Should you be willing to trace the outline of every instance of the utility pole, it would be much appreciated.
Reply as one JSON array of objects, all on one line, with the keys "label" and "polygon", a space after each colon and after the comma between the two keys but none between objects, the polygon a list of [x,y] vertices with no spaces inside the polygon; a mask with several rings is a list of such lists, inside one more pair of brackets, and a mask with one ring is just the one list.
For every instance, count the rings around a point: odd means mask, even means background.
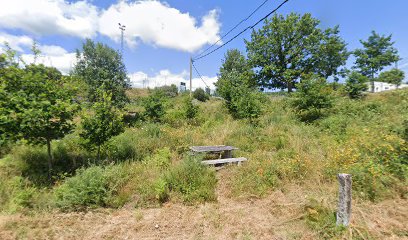
[{"label": "utility pole", "polygon": [[192,65],[193,61],[191,55],[190,57],[190,99],[192,96]]},{"label": "utility pole", "polygon": [[121,53],[123,58],[123,54],[124,44],[123,46],[124,38],[124,33],[126,26],[121,24],[122,23],[118,23],[119,27],[119,28],[121,31]]}]

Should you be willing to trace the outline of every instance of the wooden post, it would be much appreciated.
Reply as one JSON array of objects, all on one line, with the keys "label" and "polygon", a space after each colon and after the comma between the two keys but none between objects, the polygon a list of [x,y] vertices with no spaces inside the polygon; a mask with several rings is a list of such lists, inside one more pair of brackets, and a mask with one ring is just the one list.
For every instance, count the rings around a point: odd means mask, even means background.
[{"label": "wooden post", "polygon": [[343,174],[338,174],[339,188],[339,199],[336,225],[339,226],[348,226],[350,221],[351,212],[352,190],[352,178],[350,174],[346,174],[342,173]]}]

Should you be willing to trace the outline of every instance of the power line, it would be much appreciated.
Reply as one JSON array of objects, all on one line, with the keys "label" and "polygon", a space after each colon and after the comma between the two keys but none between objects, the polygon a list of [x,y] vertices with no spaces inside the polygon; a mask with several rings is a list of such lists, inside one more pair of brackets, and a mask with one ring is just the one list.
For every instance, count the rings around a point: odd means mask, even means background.
[{"label": "power line", "polygon": [[249,26],[237,34],[226,42],[215,49],[206,54],[201,56],[194,59],[194,61],[196,61],[205,57],[209,55],[223,47],[245,32],[249,29],[252,29],[267,18],[278,10],[285,4],[290,0],[285,0],[285,1],[281,3],[278,7],[273,10],[264,17],[258,21],[254,24],[250,26]]},{"label": "power line", "polygon": [[262,4],[257,7],[251,14],[244,19],[242,20],[237,24],[230,30],[220,38],[214,43],[202,52],[197,56],[195,57],[197,58],[204,54],[206,52],[213,47],[229,34],[234,30],[240,25],[244,22],[248,20],[251,17],[262,7],[270,0],[265,0]]},{"label": "power line", "polygon": [[193,62],[192,65],[195,70],[197,74],[205,85],[206,85],[207,88],[210,88],[204,80],[199,72]]}]

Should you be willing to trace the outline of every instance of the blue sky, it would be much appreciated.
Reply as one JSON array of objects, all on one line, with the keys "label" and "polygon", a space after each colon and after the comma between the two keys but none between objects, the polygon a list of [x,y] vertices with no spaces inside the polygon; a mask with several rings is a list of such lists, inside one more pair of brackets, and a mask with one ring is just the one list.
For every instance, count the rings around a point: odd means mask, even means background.
[{"label": "blue sky", "polygon": [[[43,62],[67,72],[73,64],[73,53],[81,44],[86,37],[103,42],[115,49],[120,49],[118,21],[126,25],[124,58],[128,71],[135,86],[141,86],[143,79],[147,79],[151,87],[164,84],[177,83],[188,78],[189,64],[188,60],[190,55],[194,56],[215,41],[265,0],[246,1],[184,0],[154,1],[117,1],[101,0],[97,1],[29,0],[0,0],[0,41],[9,41],[28,61],[32,57],[29,53],[29,46],[34,39],[39,42],[43,52]],[[404,0],[341,0],[291,0],[277,12],[285,15],[291,12],[308,13],[321,20],[321,27],[330,27],[340,25],[340,33],[347,43],[349,51],[361,46],[358,40],[367,38],[373,29],[381,34],[392,34],[395,45],[403,59],[399,64],[403,70],[408,71],[408,22],[407,17],[408,1]],[[245,48],[244,39],[250,39],[249,31],[212,55],[195,63],[208,84],[214,82],[224,54],[228,48],[237,48],[244,52]],[[231,35],[261,18],[278,5],[281,1],[269,0],[253,17],[239,27]],[[194,86],[204,86],[194,72]],[[349,61],[349,67],[353,62],[352,57]]]}]

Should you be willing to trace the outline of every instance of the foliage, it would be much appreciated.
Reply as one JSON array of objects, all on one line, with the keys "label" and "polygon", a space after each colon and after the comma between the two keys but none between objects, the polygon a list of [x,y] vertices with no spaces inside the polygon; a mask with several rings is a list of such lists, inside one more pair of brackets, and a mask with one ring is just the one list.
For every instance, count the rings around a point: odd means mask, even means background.
[{"label": "foliage", "polygon": [[99,166],[95,166],[85,169],[83,168],[78,170],[75,176],[67,179],[64,183],[56,188],[55,192],[56,202],[57,206],[64,210],[80,210],[88,208],[93,208],[101,206],[115,206],[115,194],[119,187],[127,181],[127,173],[124,167],[120,165],[116,166],[109,166],[105,168]]},{"label": "foliage", "polygon": [[57,69],[43,66],[45,65],[27,65],[24,69],[20,69],[13,66],[2,69],[0,92],[0,132],[2,136],[1,142],[7,139],[17,140],[23,139],[35,144],[47,144],[48,150],[48,162],[49,174],[51,173],[52,167],[51,141],[55,139],[60,139],[70,132],[74,126],[72,122],[74,115],[78,109],[74,101],[74,96],[75,90]]},{"label": "foliage", "polygon": [[363,92],[367,90],[368,88],[368,78],[365,76],[355,71],[352,71],[348,76],[346,80],[345,88],[344,88],[350,98],[355,99],[361,98],[363,96]]},{"label": "foliage", "polygon": [[193,97],[198,100],[202,102],[207,102],[205,101],[209,100],[209,95],[201,88],[197,88],[193,93]]},{"label": "foliage", "polygon": [[88,99],[92,102],[97,102],[99,97],[97,93],[101,86],[103,86],[104,91],[112,93],[112,101],[115,106],[119,107],[123,107],[128,100],[125,91],[129,86],[129,81],[124,63],[120,53],[106,45],[101,43],[96,43],[89,39],[88,38],[82,46],[82,50],[77,50],[77,62],[73,70],[73,75],[77,76],[83,79],[87,84]]},{"label": "foliage", "polygon": [[221,67],[220,68],[220,76],[215,85],[217,86],[217,94],[224,98],[226,106],[230,113],[236,118],[240,119],[244,118],[248,119],[252,122],[256,120],[261,114],[261,103],[262,99],[259,93],[256,91],[253,73],[244,57],[238,50],[234,49],[228,51]]},{"label": "foliage", "polygon": [[271,88],[278,88],[282,89],[287,88],[290,93],[296,82],[300,78],[302,74],[315,73],[327,77],[332,76],[336,77],[338,73],[337,69],[345,64],[348,56],[345,43],[338,35],[339,32],[338,27],[331,29],[322,30],[318,28],[320,21],[314,18],[309,13],[302,16],[295,13],[291,13],[285,17],[282,15],[275,15],[270,19],[266,19],[264,25],[261,29],[252,31],[251,41],[246,41],[249,62],[252,67],[256,69],[257,80],[260,86]]},{"label": "foliage", "polygon": [[355,67],[365,76],[369,78],[372,83],[372,91],[374,91],[373,86],[373,82],[376,74],[386,67],[399,60],[398,51],[393,46],[394,42],[391,42],[391,36],[380,35],[373,30],[372,33],[369,37],[367,41],[359,40],[363,47],[364,48],[355,50],[354,54],[356,58],[355,63]]},{"label": "foliage", "polygon": [[184,114],[186,119],[193,119],[197,116],[199,109],[199,107],[193,103],[193,101],[189,98],[185,98],[184,101]]},{"label": "foliage", "polygon": [[122,114],[114,105],[111,94],[103,91],[97,90],[98,97],[98,101],[94,103],[91,107],[91,111],[82,117],[82,131],[80,134],[81,137],[85,139],[87,145],[94,147],[97,147],[97,160],[100,161],[100,149],[103,144],[105,144],[108,140],[124,131],[124,124],[122,120]]},{"label": "foliage", "polygon": [[170,169],[165,175],[163,179],[165,181],[170,192],[178,195],[182,198],[184,202],[188,203],[192,203],[209,201],[213,201],[216,199],[215,192],[215,187],[217,182],[214,170],[211,170],[207,167],[200,163],[200,159],[189,157],[183,160],[180,164]]},{"label": "foliage", "polygon": [[165,109],[163,95],[159,92],[153,92],[153,93],[143,100],[143,106],[145,109],[144,115],[150,120],[154,122],[160,122],[165,113]]},{"label": "foliage", "polygon": [[331,108],[333,103],[333,98],[331,94],[331,89],[324,78],[319,77],[315,75],[308,75],[303,78],[301,82],[296,85],[297,91],[293,94],[291,104],[295,109],[296,113],[302,121],[311,122],[316,120],[324,116],[326,110]]},{"label": "foliage", "polygon": [[159,87],[154,88],[154,91],[160,91],[163,96],[174,98],[175,97],[178,95],[178,89],[176,85],[175,84],[171,84],[170,86],[167,85]]},{"label": "foliage", "polygon": [[236,110],[231,112],[234,117],[240,119],[247,119],[253,123],[259,118],[262,113],[262,106],[263,96],[259,92],[246,88],[237,88],[232,97],[231,105],[231,109]]},{"label": "foliage", "polygon": [[405,77],[405,72],[401,70],[394,68],[388,71],[382,72],[379,74],[378,81],[383,82],[399,85],[401,84]]}]

